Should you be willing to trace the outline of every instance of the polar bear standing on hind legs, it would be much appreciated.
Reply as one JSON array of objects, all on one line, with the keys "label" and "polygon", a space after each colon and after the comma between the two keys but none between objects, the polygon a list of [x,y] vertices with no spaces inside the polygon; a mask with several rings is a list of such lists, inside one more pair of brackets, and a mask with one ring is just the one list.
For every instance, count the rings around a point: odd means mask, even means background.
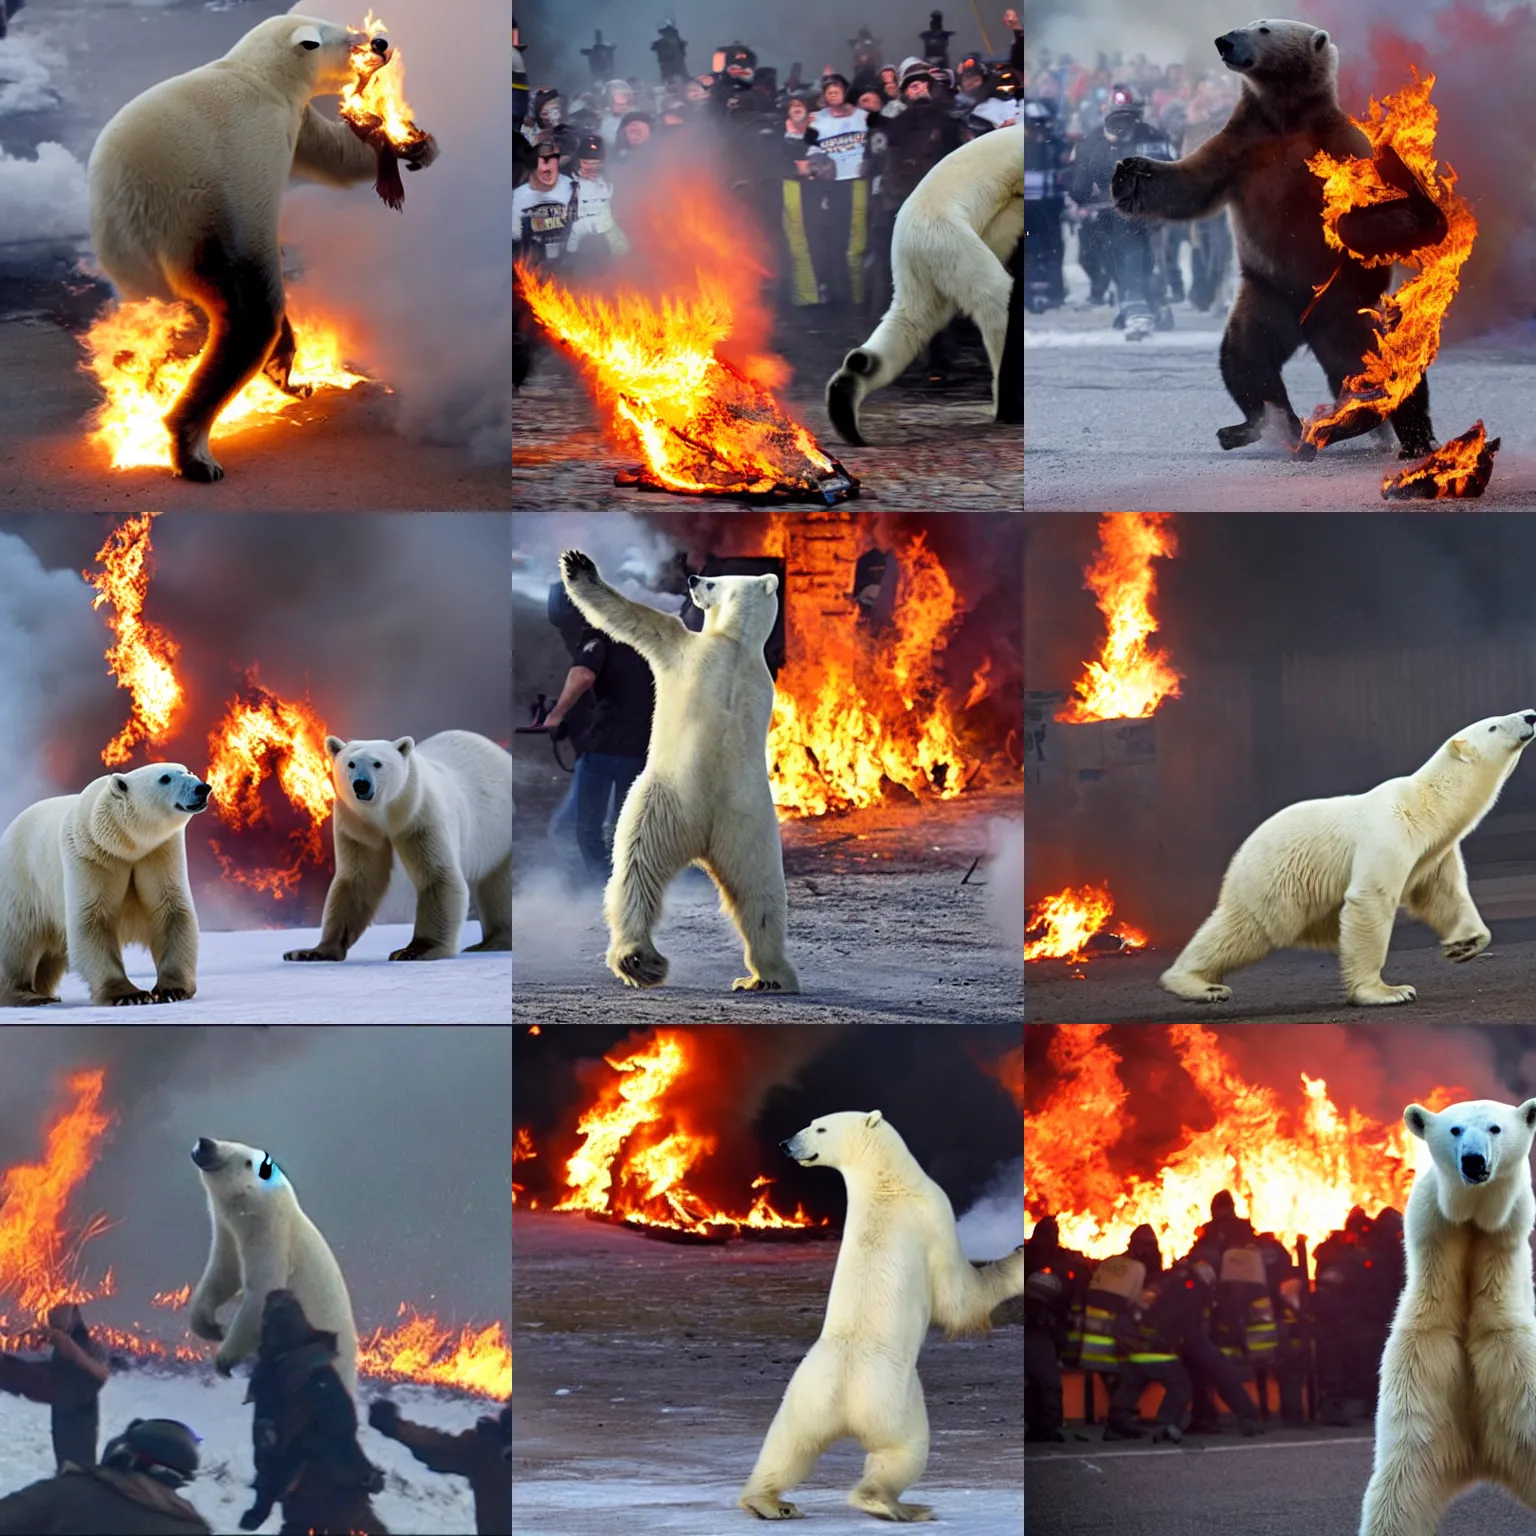
[{"label": "polar bear standing on hind legs", "polygon": [[780,1145],[802,1166],[823,1165],[842,1171],[847,1191],[847,1212],[821,1335],[795,1370],[738,1503],[761,1519],[792,1519],[802,1512],[782,1495],[806,1478],[825,1449],[842,1436],[856,1437],[867,1453],[863,1475],[847,1502],[872,1515],[901,1523],[932,1519],[929,1506],[901,1502],[900,1495],[924,1474],[930,1434],[916,1362],[931,1321],[944,1325],[947,1337],[987,1332],[995,1306],[1024,1292],[1023,1250],[977,1269],[963,1256],[951,1204],[941,1188],[927,1175],[879,1110],[840,1112],[821,1117]]},{"label": "polar bear standing on hind legs", "polygon": [[1022,307],[1015,326],[1009,323],[1014,282],[1007,265],[1024,236],[1024,128],[1022,123],[991,131],[949,153],[928,171],[898,211],[892,235],[892,303],[873,334],[847,357],[826,388],[827,412],[836,431],[848,443],[864,445],[859,422],[860,403],[872,392],[894,381],[958,312],[968,315],[980,329],[992,369],[995,420],[1010,423],[1023,422]]},{"label": "polar bear standing on hind legs", "polygon": [[1448,741],[1414,774],[1386,781],[1364,794],[1306,801],[1285,808],[1261,824],[1236,851],[1224,877],[1217,905],[1160,981],[1165,989],[1190,1002],[1222,1002],[1232,993],[1221,981],[1227,973],[1259,961],[1275,949],[1293,947],[1337,951],[1349,1003],[1387,1006],[1416,1000],[1413,986],[1387,984],[1381,976],[1398,907],[1436,931],[1447,960],[1468,961],[1488,946],[1491,936],[1470,896],[1460,844],[1485,817],[1536,731],[1536,711],[1478,720]]},{"label": "polar bear standing on hind legs", "polygon": [[1381,1363],[1373,1473],[1364,1498],[1358,1536],[1433,1536],[1450,1500],[1477,1481],[1495,1482],[1536,1511],[1536,1304],[1533,1300],[1531,1235],[1536,1216],[1529,1157],[1536,1128],[1536,1098],[1516,1107],[1493,1101],[1460,1102],[1436,1114],[1414,1103],[1403,1112],[1406,1127],[1426,1144],[1428,1159],[1416,1174],[1404,1217],[1406,1280]]}]

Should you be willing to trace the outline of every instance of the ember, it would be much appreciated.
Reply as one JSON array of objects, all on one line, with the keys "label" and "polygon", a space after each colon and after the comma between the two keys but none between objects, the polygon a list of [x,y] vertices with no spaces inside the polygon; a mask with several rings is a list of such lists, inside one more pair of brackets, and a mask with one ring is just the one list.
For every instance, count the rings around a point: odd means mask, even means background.
[{"label": "ember", "polygon": [[1389,500],[1426,499],[1470,499],[1482,496],[1491,477],[1494,455],[1501,447],[1501,438],[1487,439],[1483,423],[1480,419],[1469,431],[1451,440],[1425,458],[1395,474],[1383,477],[1382,497]]},{"label": "ember", "polygon": [[1030,909],[1026,920],[1024,961],[1059,959],[1074,963],[1088,960],[1092,954],[1122,953],[1146,947],[1146,935],[1122,922],[1112,929],[1107,926],[1115,905],[1107,887],[1088,886],[1069,888],[1039,901]]},{"label": "ember", "polygon": [[1074,685],[1075,696],[1054,718],[1061,723],[1078,723],[1109,719],[1140,719],[1152,715],[1165,697],[1179,697],[1181,674],[1172,667],[1165,652],[1147,643],[1159,626],[1149,604],[1157,586],[1151,563],[1156,558],[1172,558],[1178,551],[1169,513],[1112,512],[1104,514],[1099,526],[1100,552],[1085,573],[1085,585],[1094,593],[1107,630],[1099,661],[1086,661],[1084,674]]}]

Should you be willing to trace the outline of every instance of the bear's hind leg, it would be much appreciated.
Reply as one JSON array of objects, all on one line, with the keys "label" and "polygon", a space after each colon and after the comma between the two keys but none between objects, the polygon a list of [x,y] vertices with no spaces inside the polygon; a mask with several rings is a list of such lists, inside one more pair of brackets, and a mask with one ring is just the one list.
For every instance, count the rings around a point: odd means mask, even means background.
[{"label": "bear's hind leg", "polygon": [[1273,405],[1285,415],[1292,442],[1300,438],[1301,423],[1290,403],[1282,374],[1283,366],[1301,344],[1302,334],[1288,300],[1275,290],[1244,273],[1221,343],[1220,366],[1223,382],[1245,418],[1243,422],[1218,430],[1218,443],[1225,450],[1248,445],[1261,438],[1266,405]]},{"label": "bear's hind leg", "polygon": [[729,820],[723,831],[718,824],[704,865],[720,892],[722,907],[741,935],[748,975],[733,981],[733,991],[765,991],[799,993],[798,976],[786,956],[787,896],[776,824],[773,828],[774,856],[768,869],[757,837],[750,833],[756,822],[750,817]]},{"label": "bear's hind leg", "polygon": [[900,1494],[921,1478],[928,1460],[929,1426],[920,1383],[914,1366],[908,1366],[905,1393],[882,1372],[863,1389],[865,1408],[883,1421],[891,1413],[888,1403],[901,1402],[896,1421],[879,1427],[883,1432],[870,1433],[876,1425],[864,1426],[859,1436],[867,1451],[863,1475],[846,1502],[877,1517],[905,1523],[932,1520],[932,1507],[901,1502]]},{"label": "bear's hind leg", "polygon": [[56,950],[44,947],[20,963],[13,958],[0,973],[0,1006],[21,1007],[42,1006],[61,1002],[56,992],[67,968],[67,959],[62,947]]},{"label": "bear's hind leg", "polygon": [[509,951],[512,946],[511,852],[506,858],[475,886],[474,893],[483,936],[477,944],[465,946],[464,952]]},{"label": "bear's hind leg", "polygon": [[[738,1499],[739,1506],[766,1520],[802,1518],[800,1508],[783,1498],[783,1491],[797,1486],[810,1473],[826,1447],[847,1430],[841,1405],[835,1398],[838,1368],[829,1346],[819,1340],[796,1369],[772,1421],[752,1471]],[[829,1401],[828,1384],[832,1384],[834,1397]]]},{"label": "bear's hind leg", "polygon": [[[973,287],[967,294],[966,311],[980,331],[993,374],[995,420],[1018,419],[1003,414],[1006,401],[1011,400],[1011,394],[1006,397],[1002,380],[1006,356],[1010,317],[1010,302],[1014,284],[1009,272],[995,262],[977,273]],[[1022,354],[1020,354],[1020,394],[1022,390]]]},{"label": "bear's hind leg", "polygon": [[296,399],[308,399],[313,393],[313,386],[308,384],[294,385],[291,381],[291,371],[296,355],[296,341],[289,318],[284,313],[278,338],[263,368],[264,374],[280,391]]},{"label": "bear's hind leg", "polygon": [[1211,1003],[1227,1001],[1232,991],[1221,982],[1226,974],[1265,958],[1273,948],[1268,936],[1250,915],[1219,903],[1159,981],[1166,990],[1188,1001]]},{"label": "bear's hind leg", "polygon": [[1415,459],[1423,457],[1434,451],[1436,445],[1430,413],[1427,373],[1389,419],[1400,445],[1399,456],[1406,459]]},{"label": "bear's hind leg", "polygon": [[651,934],[660,916],[664,892],[677,873],[702,853],[693,836],[680,796],[646,769],[625,798],[614,835],[613,870],[605,891],[604,907],[610,938],[606,964],[625,985],[641,988],[661,985],[667,977],[668,961],[653,945]]},{"label": "bear's hind leg", "polygon": [[1414,1002],[1417,990],[1410,985],[1385,984],[1382,975],[1402,886],[1387,873],[1354,874],[1344,900],[1340,921],[1339,951],[1341,974],[1349,1003],[1361,1006],[1386,1006]]}]

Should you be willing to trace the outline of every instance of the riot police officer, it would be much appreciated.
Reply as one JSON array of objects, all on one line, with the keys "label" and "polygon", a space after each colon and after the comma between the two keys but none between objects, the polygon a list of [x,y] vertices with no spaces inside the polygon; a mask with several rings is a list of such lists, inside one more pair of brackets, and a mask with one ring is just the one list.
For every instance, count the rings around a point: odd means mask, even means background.
[{"label": "riot police officer", "polygon": [[1063,171],[1069,153],[1067,141],[1058,126],[1052,101],[1027,98],[1023,110],[1026,136],[1024,188],[1025,208],[1025,303],[1030,312],[1038,314],[1065,303],[1063,222],[1065,211]]}]

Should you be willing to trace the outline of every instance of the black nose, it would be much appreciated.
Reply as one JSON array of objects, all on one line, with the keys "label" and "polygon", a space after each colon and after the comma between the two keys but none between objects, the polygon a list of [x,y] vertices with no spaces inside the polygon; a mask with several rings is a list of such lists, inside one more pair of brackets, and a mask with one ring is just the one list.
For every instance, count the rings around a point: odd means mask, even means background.
[{"label": "black nose", "polygon": [[1522,716],[1523,722],[1529,726],[1536,725],[1536,713],[1527,713]]},{"label": "black nose", "polygon": [[390,45],[387,39],[381,36],[376,36],[371,41],[371,50],[376,54],[382,57],[388,53]]},{"label": "black nose", "polygon": [[194,789],[193,798],[200,805],[205,804],[211,792],[210,786],[206,783],[199,782]]},{"label": "black nose", "polygon": [[194,1146],[191,1156],[195,1164],[200,1167],[208,1167],[216,1155],[216,1147],[213,1141],[205,1137],[200,1137]]},{"label": "black nose", "polygon": [[351,782],[356,798],[366,801],[372,798],[374,788],[368,780],[359,778]]},{"label": "black nose", "polygon": [[1230,33],[1217,38],[1214,43],[1217,51],[1224,60],[1230,56],[1233,50],[1233,43]]},{"label": "black nose", "polygon": [[701,578],[697,576],[690,575],[687,580],[687,585],[691,591],[699,582]]},{"label": "black nose", "polygon": [[1475,1182],[1483,1180],[1487,1176],[1488,1168],[1486,1159],[1483,1155],[1474,1153],[1464,1153],[1460,1160],[1461,1171],[1466,1178]]},{"label": "black nose", "polygon": [[788,1153],[790,1148],[790,1140],[784,1140],[779,1143],[781,1149]]}]

